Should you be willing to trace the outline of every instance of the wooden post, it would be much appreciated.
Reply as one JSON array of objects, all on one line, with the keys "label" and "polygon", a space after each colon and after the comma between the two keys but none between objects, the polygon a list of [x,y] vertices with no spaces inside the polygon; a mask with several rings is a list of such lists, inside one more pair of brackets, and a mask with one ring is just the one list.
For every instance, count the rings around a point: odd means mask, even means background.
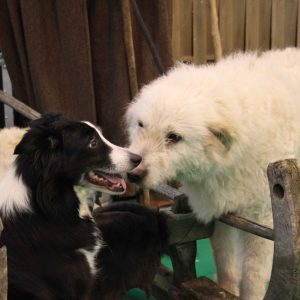
[{"label": "wooden post", "polygon": [[210,0],[210,4],[211,20],[211,30],[213,41],[215,53],[215,60],[218,61],[222,58],[223,55],[222,48],[220,33],[219,29],[218,20],[217,5],[216,0]]},{"label": "wooden post", "polygon": [[[196,272],[195,263],[197,251],[196,241],[191,241],[169,246],[169,255],[171,259],[173,267],[173,277],[174,285],[179,288],[182,282],[196,278]],[[186,213],[191,212],[190,206],[189,208],[187,198],[180,198],[177,202],[176,200],[173,209],[173,213]]]},{"label": "wooden post", "polygon": [[300,299],[300,209],[300,169],[296,159],[290,159],[277,162],[269,165],[268,170],[268,176],[272,202],[274,229],[274,252],[272,273],[268,289],[264,300]]},{"label": "wooden post", "polygon": [[[133,39],[132,26],[131,17],[130,4],[129,0],[121,0],[122,7],[124,36],[125,45],[127,57],[127,61],[129,77],[130,83],[131,97],[134,98],[138,92],[138,88],[137,73],[136,68],[135,53]],[[150,193],[149,189],[143,189],[143,200],[146,205],[150,207]]]},{"label": "wooden post", "polygon": [[122,7],[123,20],[124,36],[125,46],[127,57],[127,61],[128,69],[130,84],[131,96],[132,98],[137,94],[138,90],[138,86],[136,69],[135,54],[133,40],[132,27],[131,16],[130,5],[129,0],[123,0],[121,1]]},{"label": "wooden post", "polygon": [[[0,250],[0,300],[6,300],[7,298],[7,289],[8,285],[7,276],[7,254],[6,247],[1,247]],[[0,220],[0,237],[3,230],[3,225],[1,219]]]}]

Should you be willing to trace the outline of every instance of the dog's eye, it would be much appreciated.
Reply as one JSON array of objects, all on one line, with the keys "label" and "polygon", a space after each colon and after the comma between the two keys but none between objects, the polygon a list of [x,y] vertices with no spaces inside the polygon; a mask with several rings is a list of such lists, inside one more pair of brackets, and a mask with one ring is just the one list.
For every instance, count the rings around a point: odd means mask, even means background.
[{"label": "dog's eye", "polygon": [[142,128],[144,127],[144,125],[142,121],[138,121],[138,126]]},{"label": "dog's eye", "polygon": [[166,139],[166,143],[169,144],[174,144],[180,141],[182,138],[181,136],[173,132],[171,132],[167,134]]},{"label": "dog's eye", "polygon": [[89,143],[89,148],[96,148],[98,144],[98,142],[96,138],[95,137],[91,138],[91,139]]}]

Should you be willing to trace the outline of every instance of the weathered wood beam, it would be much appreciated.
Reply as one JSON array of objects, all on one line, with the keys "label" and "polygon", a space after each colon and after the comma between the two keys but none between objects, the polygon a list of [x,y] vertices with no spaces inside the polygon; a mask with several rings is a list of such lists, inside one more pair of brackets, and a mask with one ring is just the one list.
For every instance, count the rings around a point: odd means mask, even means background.
[{"label": "weathered wood beam", "polygon": [[209,0],[210,5],[211,21],[211,32],[213,40],[214,49],[215,53],[215,60],[218,61],[223,57],[223,52],[222,47],[220,34],[218,17],[217,6],[216,0]]},{"label": "weathered wood beam", "polygon": [[[270,240],[274,240],[274,233],[272,229],[268,227],[258,224],[252,221],[242,217],[233,214],[229,214],[222,217],[218,220],[231,226],[242,230],[262,237]],[[170,186],[166,185],[160,185],[155,191],[160,194],[170,198],[170,199],[174,200],[175,204],[175,210],[182,211],[186,213],[189,212],[190,208],[188,204],[188,200],[187,196],[180,191]],[[186,217],[188,219],[192,218],[192,214],[187,214]],[[196,224],[198,222],[195,220]]]},{"label": "weathered wood beam", "polygon": [[193,213],[183,214],[178,214],[170,213],[169,216],[168,226],[170,234],[169,239],[169,245],[179,244],[207,238],[211,236],[213,232],[213,223],[206,225],[198,221]]},{"label": "weathered wood beam", "polygon": [[186,297],[186,299],[193,300],[225,300],[223,299],[230,300],[238,300],[239,298],[220,287],[216,283],[209,279],[205,277],[199,277],[199,278],[185,282],[182,285],[182,291],[183,293]]},{"label": "weathered wood beam", "polygon": [[226,224],[231,226],[256,235],[265,238],[265,239],[274,240],[274,233],[273,229],[270,228],[259,224],[252,221],[233,214],[229,214],[219,218],[219,221]]},{"label": "weathered wood beam", "polygon": [[293,159],[288,159],[270,164],[267,171],[272,202],[274,229],[274,251],[272,273],[268,289],[264,300],[300,299],[300,166],[297,160]]},{"label": "weathered wood beam", "polygon": [[11,107],[18,112],[27,118],[31,120],[33,120],[41,117],[41,114],[31,108],[17,99],[10,95],[2,91],[0,91],[0,102],[1,102]]}]

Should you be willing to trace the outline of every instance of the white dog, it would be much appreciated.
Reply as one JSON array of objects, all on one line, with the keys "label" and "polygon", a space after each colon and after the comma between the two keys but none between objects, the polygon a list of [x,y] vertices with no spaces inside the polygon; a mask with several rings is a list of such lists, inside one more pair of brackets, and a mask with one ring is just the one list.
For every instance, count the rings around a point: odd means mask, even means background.
[{"label": "white dog", "polygon": [[[269,163],[280,159],[300,157],[300,49],[287,49],[282,51],[272,51],[261,54],[235,54],[214,65],[197,66],[181,65],[144,87],[127,111],[126,117],[130,140],[130,150],[141,155],[143,159],[142,164],[131,176],[139,179],[146,186],[153,187],[167,180],[176,179],[183,183],[183,190],[189,197],[190,204],[199,219],[204,222],[208,222],[226,213],[233,212],[262,224],[272,226],[271,205],[266,170]],[[232,228],[217,222],[212,242],[217,268],[218,281],[221,286],[247,300],[263,299],[265,288],[270,276],[273,248],[272,242]]]},{"label": "white dog", "polygon": [[13,161],[15,157],[14,156],[13,154],[15,146],[19,143],[26,131],[27,130],[15,127],[11,127],[13,128],[5,128],[0,130],[0,181],[7,169]]}]

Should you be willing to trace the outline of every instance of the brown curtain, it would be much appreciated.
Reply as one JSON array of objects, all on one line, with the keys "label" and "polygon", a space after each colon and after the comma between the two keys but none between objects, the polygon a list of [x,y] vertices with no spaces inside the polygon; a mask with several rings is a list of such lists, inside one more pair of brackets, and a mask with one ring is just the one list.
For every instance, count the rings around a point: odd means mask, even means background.
[{"label": "brown curtain", "polygon": [[[121,0],[0,0],[0,43],[12,82],[14,95],[25,103],[42,113],[53,111],[60,111],[73,118],[89,120],[100,125],[103,129],[105,135],[116,143],[122,144],[126,141],[122,126],[122,116],[131,97],[129,83],[129,79],[123,33],[123,23],[121,5]],[[137,0],[138,5],[159,52],[163,64],[167,69],[171,64],[171,0]],[[141,86],[158,76],[158,72],[155,66],[141,30],[132,12],[134,47],[135,45],[138,85]]]}]

